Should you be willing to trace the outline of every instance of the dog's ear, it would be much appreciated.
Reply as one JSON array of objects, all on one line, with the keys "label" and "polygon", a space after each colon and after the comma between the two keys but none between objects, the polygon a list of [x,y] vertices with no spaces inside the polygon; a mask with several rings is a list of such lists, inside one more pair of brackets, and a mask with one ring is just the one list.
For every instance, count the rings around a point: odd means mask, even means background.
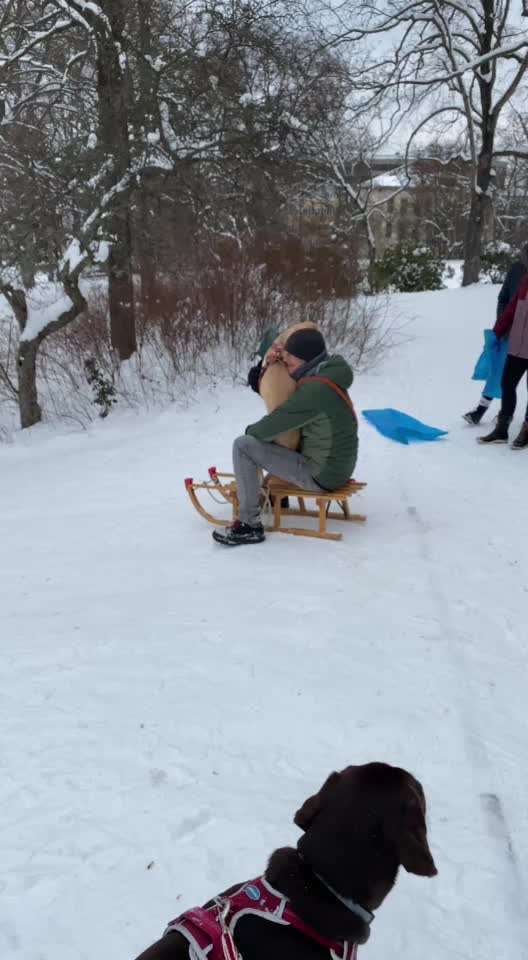
[{"label": "dog's ear", "polygon": [[419,876],[434,877],[438,872],[427,841],[427,831],[424,808],[416,796],[411,794],[403,804],[403,821],[397,837],[394,838],[401,865],[409,872]]},{"label": "dog's ear", "polygon": [[327,779],[317,794],[307,799],[295,815],[294,822],[298,827],[304,831],[308,830],[315,818],[325,806],[333,789],[339,781],[340,777],[339,773],[333,772]]}]

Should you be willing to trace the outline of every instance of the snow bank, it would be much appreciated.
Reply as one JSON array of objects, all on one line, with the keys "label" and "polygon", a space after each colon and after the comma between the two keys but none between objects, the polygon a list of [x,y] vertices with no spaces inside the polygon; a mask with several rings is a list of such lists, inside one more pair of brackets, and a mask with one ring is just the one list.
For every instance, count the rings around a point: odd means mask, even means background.
[{"label": "snow bank", "polygon": [[445,287],[449,289],[456,289],[462,286],[463,266],[463,260],[447,260],[446,262],[444,274],[442,280]]}]

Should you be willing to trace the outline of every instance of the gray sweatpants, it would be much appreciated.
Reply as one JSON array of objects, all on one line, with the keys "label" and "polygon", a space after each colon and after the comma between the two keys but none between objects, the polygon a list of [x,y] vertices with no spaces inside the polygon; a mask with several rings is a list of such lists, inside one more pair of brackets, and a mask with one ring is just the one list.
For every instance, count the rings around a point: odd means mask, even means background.
[{"label": "gray sweatpants", "polygon": [[292,483],[306,490],[318,489],[313,477],[317,467],[301,454],[290,450],[271,442],[262,442],[247,434],[236,439],[233,446],[233,462],[237,485],[241,522],[255,524],[260,521],[260,496],[261,490],[259,468],[266,470],[273,475]]}]

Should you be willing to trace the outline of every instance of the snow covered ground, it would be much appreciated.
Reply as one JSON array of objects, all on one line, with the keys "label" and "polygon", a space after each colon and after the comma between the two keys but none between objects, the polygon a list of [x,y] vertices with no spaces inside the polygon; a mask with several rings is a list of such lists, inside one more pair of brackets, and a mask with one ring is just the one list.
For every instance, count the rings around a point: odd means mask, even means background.
[{"label": "snow covered ground", "polygon": [[0,448],[0,673],[0,957],[4,960],[129,960],[160,933],[169,917],[230,884],[258,874],[272,848],[296,840],[293,811],[333,768],[374,759],[405,765],[423,781],[429,801],[430,840],[440,875],[429,882],[401,873],[397,887],[377,914],[370,943],[359,951],[364,960],[518,960],[528,957],[527,687],[528,555],[526,488],[527,455],[502,448],[481,449],[459,416],[479,395],[468,378],[481,343],[481,328],[493,318],[496,289],[485,287],[395,297],[395,309],[412,317],[411,340],[352,388],[357,408],[395,406],[451,432],[442,443],[406,448],[391,444],[362,423],[358,477],[369,482],[361,503],[369,518],[365,528],[349,528],[341,544],[272,536],[264,546],[224,553],[185,498],[182,477],[205,475],[208,464],[228,467],[231,439],[261,412],[259,399],[243,388],[222,387],[187,409],[140,417],[116,415],[81,434],[41,427]]}]

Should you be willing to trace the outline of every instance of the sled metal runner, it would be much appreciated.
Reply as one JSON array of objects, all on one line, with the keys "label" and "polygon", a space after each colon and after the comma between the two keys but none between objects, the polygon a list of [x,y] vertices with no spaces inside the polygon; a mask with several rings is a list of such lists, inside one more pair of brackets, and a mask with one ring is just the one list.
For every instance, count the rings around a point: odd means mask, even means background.
[{"label": "sled metal runner", "polygon": [[[328,492],[303,490],[278,478],[267,476],[264,482],[263,489],[264,509],[267,505],[272,515],[273,523],[265,527],[266,531],[336,541],[342,539],[342,533],[331,532],[327,528],[327,520],[362,523],[366,521],[366,515],[351,512],[349,504],[350,497],[362,491],[367,485],[352,479],[339,490]],[[191,478],[185,479],[185,487],[192,503],[199,514],[210,523],[219,526],[227,526],[238,518],[238,501],[234,474],[217,471],[215,467],[210,467],[208,481],[196,482]],[[218,518],[207,509],[201,499],[203,490],[214,503],[231,505],[231,518]],[[315,528],[284,526],[282,520],[290,517],[313,518],[319,522]],[[282,502],[285,498],[296,501],[297,507],[283,507]],[[315,509],[307,507],[307,501],[315,501]]]}]

